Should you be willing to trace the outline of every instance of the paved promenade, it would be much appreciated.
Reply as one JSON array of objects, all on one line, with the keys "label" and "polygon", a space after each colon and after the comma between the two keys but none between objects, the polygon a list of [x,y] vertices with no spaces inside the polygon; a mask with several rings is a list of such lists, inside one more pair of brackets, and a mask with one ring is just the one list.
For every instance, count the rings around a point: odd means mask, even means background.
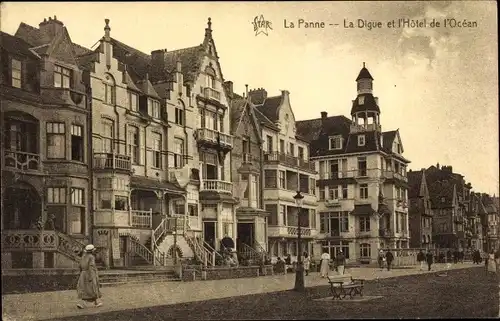
[{"label": "paved promenade", "polygon": [[[124,285],[113,287],[102,288],[104,306],[97,308],[88,308],[80,311],[76,307],[77,302],[76,291],[60,291],[36,293],[2,295],[3,320],[27,320],[45,320],[53,318],[67,317],[79,315],[148,307],[231,297],[238,296],[289,290],[293,288],[295,276],[294,274],[261,277],[257,278],[186,282],[163,282],[143,284]],[[431,272],[420,272],[418,267],[410,269],[398,269],[389,271],[372,268],[349,268],[346,273],[356,278],[363,278],[369,280],[402,276],[414,274],[429,273],[446,270],[446,264],[435,264]],[[306,279],[306,287],[313,287],[327,284],[326,280],[319,277],[318,273],[311,273]],[[451,269],[467,268],[477,266],[470,263],[452,264]],[[332,276],[336,272],[331,272]]]}]

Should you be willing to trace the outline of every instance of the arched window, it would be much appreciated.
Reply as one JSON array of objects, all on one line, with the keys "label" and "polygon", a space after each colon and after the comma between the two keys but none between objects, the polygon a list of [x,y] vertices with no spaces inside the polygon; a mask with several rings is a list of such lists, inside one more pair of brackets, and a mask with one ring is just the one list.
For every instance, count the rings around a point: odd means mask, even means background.
[{"label": "arched window", "polygon": [[106,74],[103,82],[104,84],[104,90],[105,94],[104,101],[105,103],[110,105],[114,105],[116,101],[116,94],[115,81],[112,75],[108,74]]},{"label": "arched window", "polygon": [[212,67],[208,66],[205,70],[206,76],[207,76],[206,81],[206,87],[214,89],[216,89],[216,73],[214,69]]}]

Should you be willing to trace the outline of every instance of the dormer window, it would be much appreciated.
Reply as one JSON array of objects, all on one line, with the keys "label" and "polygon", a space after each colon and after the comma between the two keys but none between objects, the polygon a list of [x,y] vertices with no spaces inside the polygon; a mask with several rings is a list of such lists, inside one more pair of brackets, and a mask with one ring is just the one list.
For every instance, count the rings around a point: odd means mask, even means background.
[{"label": "dormer window", "polygon": [[134,93],[130,92],[128,93],[129,97],[129,109],[133,111],[138,111],[138,95]]},{"label": "dormer window", "polygon": [[358,146],[365,146],[365,135],[359,135],[358,138]]},{"label": "dormer window", "polygon": [[329,149],[331,150],[335,150],[342,149],[342,137],[341,135],[337,135],[329,138]]},{"label": "dormer window", "polygon": [[13,87],[20,88],[22,87],[22,63],[21,61],[16,59],[12,59],[11,62],[11,71],[12,69],[11,76],[11,83]]},{"label": "dormer window", "polygon": [[57,65],[55,65],[54,74],[54,87],[59,88],[70,88],[71,86],[71,70]]},{"label": "dormer window", "polygon": [[159,101],[153,99],[149,99],[149,114],[154,118],[160,119],[160,105]]},{"label": "dormer window", "polygon": [[364,98],[366,97],[362,96],[359,96],[358,99],[358,103],[359,105],[363,105],[364,103]]}]

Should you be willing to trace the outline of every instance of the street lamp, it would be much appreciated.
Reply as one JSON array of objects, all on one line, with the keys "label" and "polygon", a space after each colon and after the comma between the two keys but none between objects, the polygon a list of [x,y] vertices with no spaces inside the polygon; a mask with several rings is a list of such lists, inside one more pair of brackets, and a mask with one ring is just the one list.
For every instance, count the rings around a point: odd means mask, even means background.
[{"label": "street lamp", "polygon": [[301,222],[300,217],[302,206],[304,196],[303,196],[299,190],[294,197],[298,210],[297,236],[298,248],[298,257],[297,264],[294,291],[305,291],[304,274],[304,270],[302,258],[301,229]]}]

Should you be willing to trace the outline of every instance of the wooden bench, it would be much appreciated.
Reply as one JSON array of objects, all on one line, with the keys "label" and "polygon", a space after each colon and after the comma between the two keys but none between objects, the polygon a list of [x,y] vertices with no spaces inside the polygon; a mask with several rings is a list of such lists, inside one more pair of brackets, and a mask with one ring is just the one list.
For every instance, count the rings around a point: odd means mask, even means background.
[{"label": "wooden bench", "polygon": [[357,295],[363,297],[364,279],[355,279],[350,276],[327,276],[328,281],[330,285],[331,293],[334,301],[336,299],[343,300],[348,294],[351,299],[352,298]]}]

